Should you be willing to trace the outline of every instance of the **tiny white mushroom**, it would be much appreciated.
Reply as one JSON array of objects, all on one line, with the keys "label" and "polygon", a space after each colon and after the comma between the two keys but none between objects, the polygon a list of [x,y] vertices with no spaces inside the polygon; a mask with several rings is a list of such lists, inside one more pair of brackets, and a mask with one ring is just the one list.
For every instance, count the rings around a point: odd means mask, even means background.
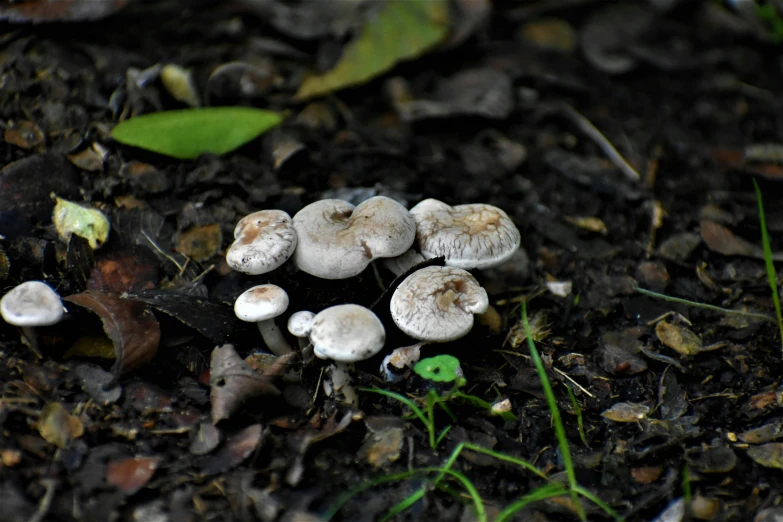
[{"label": "tiny white mushroom", "polygon": [[368,199],[355,207],[346,201],[335,199],[327,199],[315,202],[305,207],[294,216],[293,222],[298,238],[298,246],[294,254],[294,263],[305,272],[324,279],[342,279],[359,275],[374,259],[399,256],[409,249],[415,240],[416,227],[414,219],[404,206],[387,197],[377,196]]},{"label": "tiny white mushroom", "polygon": [[263,210],[248,215],[240,220],[235,228],[234,234],[235,240],[229,248],[226,254],[226,262],[233,269],[247,274],[258,275],[269,272],[281,266],[291,257],[297,245],[297,236],[290,217],[286,212],[278,210]]},{"label": "tiny white mushroom", "polygon": [[64,307],[58,294],[48,285],[39,281],[28,281],[17,286],[0,299],[0,315],[7,323],[21,328],[25,338],[36,355],[41,356],[38,346],[34,328],[36,327],[53,325],[60,321],[64,313]]},{"label": "tiny white mushroom", "polygon": [[332,385],[335,392],[342,392],[346,402],[353,404],[357,402],[356,392],[350,384],[349,365],[354,362],[367,359],[375,355],[383,348],[385,341],[385,330],[382,323],[372,311],[362,306],[351,304],[344,304],[328,308],[317,314],[313,320],[310,337],[316,356],[323,359],[330,359],[334,362],[332,370]]},{"label": "tiny white mushroom", "polygon": [[309,311],[298,311],[290,316],[287,325],[288,331],[293,335],[299,339],[300,348],[304,348],[307,344],[315,314]]},{"label": "tiny white mushroom", "polygon": [[520,246],[521,239],[520,232],[506,213],[495,206],[484,204],[470,204],[451,206],[434,199],[426,199],[412,208],[410,212],[414,217],[417,228],[416,241],[422,255],[428,259],[444,256],[446,260],[446,265],[466,269],[485,269],[499,265],[511,258]]},{"label": "tiny white mushroom", "polygon": [[[474,314],[485,313],[489,305],[487,293],[470,273],[460,268],[432,266],[418,270],[406,278],[393,293],[390,304],[390,311],[393,320],[399,329],[411,337],[424,342],[413,346],[419,346],[428,342],[446,342],[458,339],[466,335],[473,328]],[[395,353],[409,348],[405,347],[394,350],[388,360],[405,360],[407,364],[412,365],[419,360],[415,353]],[[383,372],[388,377],[388,369]]]},{"label": "tiny white mushroom", "polygon": [[258,323],[259,330],[269,350],[276,355],[282,355],[293,351],[275,322],[275,318],[284,313],[288,306],[289,300],[287,293],[281,288],[272,284],[263,284],[248,289],[236,299],[234,309],[236,316],[243,321],[254,322]]}]

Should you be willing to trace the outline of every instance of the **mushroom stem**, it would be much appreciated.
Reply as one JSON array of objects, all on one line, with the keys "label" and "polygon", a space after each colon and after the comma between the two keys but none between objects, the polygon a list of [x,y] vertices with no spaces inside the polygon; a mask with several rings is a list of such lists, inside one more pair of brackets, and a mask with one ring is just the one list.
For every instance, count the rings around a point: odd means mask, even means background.
[{"label": "mushroom stem", "polygon": [[278,356],[293,352],[291,347],[285,339],[281,331],[277,326],[274,319],[268,319],[257,323],[260,332],[267,346],[272,353]]},{"label": "mushroom stem", "polygon": [[356,391],[352,384],[352,380],[349,372],[353,365],[349,363],[335,361],[329,367],[331,374],[331,391],[327,389],[328,385],[324,387],[327,394],[335,396],[339,393],[343,394],[344,400],[347,404],[354,405],[358,404],[358,396]]},{"label": "mushroom stem", "polygon": [[39,349],[38,339],[34,327],[29,326],[20,327],[22,333],[22,337],[25,343],[38,358],[41,359],[43,358],[42,354]]}]

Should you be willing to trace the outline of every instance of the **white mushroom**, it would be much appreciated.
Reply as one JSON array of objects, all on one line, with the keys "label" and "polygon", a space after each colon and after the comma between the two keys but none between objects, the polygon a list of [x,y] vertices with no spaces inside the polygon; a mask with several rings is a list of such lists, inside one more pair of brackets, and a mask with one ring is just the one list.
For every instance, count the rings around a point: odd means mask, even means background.
[{"label": "white mushroom", "polygon": [[447,265],[465,269],[483,269],[497,266],[508,260],[520,246],[521,236],[513,222],[504,211],[494,206],[485,204],[466,204],[453,207],[434,199],[426,199],[412,208],[410,212],[414,217],[417,228],[416,241],[422,255],[428,259],[444,255]]},{"label": "white mushroom", "polygon": [[[390,304],[391,316],[398,328],[411,337],[424,342],[413,346],[419,348],[427,342],[446,342],[461,338],[471,330],[474,322],[474,314],[485,313],[489,305],[487,293],[470,273],[460,268],[432,266],[418,270],[406,278],[393,293]],[[399,360],[411,365],[418,361],[418,353],[404,346],[393,351],[387,359],[391,361]],[[391,379],[388,370],[385,366],[381,368],[387,379]]]},{"label": "white mushroom", "polygon": [[289,300],[287,293],[281,288],[272,284],[263,284],[248,289],[236,299],[234,309],[236,316],[243,321],[254,322],[258,323],[259,330],[267,346],[272,353],[279,356],[293,351],[275,323],[275,318],[284,313],[288,306]]},{"label": "white mushroom", "polygon": [[234,234],[235,240],[229,248],[226,255],[226,262],[233,269],[247,274],[258,275],[269,272],[281,266],[291,257],[297,245],[297,236],[293,227],[291,218],[286,212],[278,210],[263,210],[248,215],[240,220],[235,228]]},{"label": "white mushroom", "polygon": [[64,307],[58,294],[48,285],[39,281],[28,281],[17,286],[0,299],[0,315],[7,323],[21,328],[24,336],[34,353],[40,357],[41,355],[38,349],[37,337],[34,331],[34,327],[54,325],[60,321],[64,313]]},{"label": "white mushroom", "polygon": [[303,208],[293,217],[293,225],[298,237],[298,246],[294,254],[294,263],[305,272],[324,279],[342,279],[359,275],[374,259],[399,256],[409,249],[415,240],[416,226],[413,217],[402,205],[387,197],[377,196],[368,199],[355,207],[346,201],[335,199],[327,199],[315,202]]},{"label": "white mushroom", "polygon": [[306,311],[298,311],[290,316],[287,325],[288,331],[293,335],[299,339],[300,348],[304,348],[307,343],[315,316],[314,312]]},{"label": "white mushroom", "polygon": [[385,330],[382,323],[374,313],[365,307],[353,304],[344,304],[325,309],[315,316],[310,333],[310,339],[316,356],[323,359],[331,359],[334,363],[331,368],[333,393],[341,392],[348,403],[355,404],[357,400],[356,392],[351,385],[349,372],[351,363],[372,357],[383,348],[385,341]]}]

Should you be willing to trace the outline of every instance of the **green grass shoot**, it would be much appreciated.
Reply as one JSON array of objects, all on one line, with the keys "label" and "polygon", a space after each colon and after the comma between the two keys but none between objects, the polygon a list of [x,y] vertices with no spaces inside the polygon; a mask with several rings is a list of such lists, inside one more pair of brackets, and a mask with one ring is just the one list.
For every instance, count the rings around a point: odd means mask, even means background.
[{"label": "green grass shoot", "polygon": [[772,251],[767,228],[762,196],[761,191],[755,178],[753,182],[756,195],[762,239],[763,252],[767,275],[772,295],[778,326],[781,336],[781,345],[783,348],[783,315],[781,312],[781,307],[777,282],[777,278],[772,258]]}]

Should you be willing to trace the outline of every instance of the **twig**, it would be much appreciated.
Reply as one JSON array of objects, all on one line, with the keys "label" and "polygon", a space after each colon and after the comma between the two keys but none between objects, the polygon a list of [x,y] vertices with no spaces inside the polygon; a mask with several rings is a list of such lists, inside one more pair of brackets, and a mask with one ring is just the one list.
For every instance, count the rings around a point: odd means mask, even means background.
[{"label": "twig", "polygon": [[728,309],[709,304],[692,301],[685,299],[662,294],[638,287],[636,287],[635,291],[642,294],[672,302],[706,309],[731,315],[737,315],[755,318],[776,324],[778,323],[775,319],[765,314]]},{"label": "twig", "polygon": [[562,110],[565,115],[571,119],[579,128],[583,132],[598,145],[605,154],[626,177],[633,181],[640,181],[642,176],[628,163],[605,136],[584,116],[568,104],[562,104]]}]

